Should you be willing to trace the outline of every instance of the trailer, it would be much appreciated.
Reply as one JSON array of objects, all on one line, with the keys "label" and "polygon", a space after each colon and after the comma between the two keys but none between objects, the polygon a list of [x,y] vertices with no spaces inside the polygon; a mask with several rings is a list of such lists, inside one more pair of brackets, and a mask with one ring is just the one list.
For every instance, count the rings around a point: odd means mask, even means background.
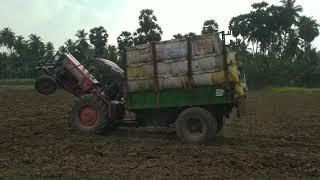
[{"label": "trailer", "polygon": [[210,141],[223,129],[225,118],[228,118],[233,108],[237,108],[243,103],[246,96],[245,77],[238,67],[234,51],[229,47],[225,45],[225,32],[212,34],[152,43],[125,48],[121,56],[123,69],[108,60],[97,59],[96,73],[90,72],[70,54],[58,52],[53,61],[53,65],[39,67],[45,74],[36,80],[35,87],[41,94],[50,95],[59,87],[78,97],[71,111],[69,121],[70,128],[85,132],[102,133],[109,131],[113,127],[132,124],[137,127],[150,126],[159,126],[166,127],[175,124],[177,136],[185,143],[204,143]]}]

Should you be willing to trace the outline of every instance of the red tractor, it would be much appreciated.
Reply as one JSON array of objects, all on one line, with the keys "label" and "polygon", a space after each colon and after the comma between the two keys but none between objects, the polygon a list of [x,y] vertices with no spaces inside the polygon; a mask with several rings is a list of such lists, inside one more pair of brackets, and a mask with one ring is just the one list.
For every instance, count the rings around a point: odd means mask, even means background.
[{"label": "red tractor", "polygon": [[71,128],[91,132],[100,133],[104,132],[107,128],[120,122],[123,117],[124,112],[123,91],[122,87],[124,82],[123,70],[113,62],[103,59],[95,59],[97,70],[98,71],[103,69],[104,73],[98,73],[106,77],[101,77],[102,84],[82,65],[71,54],[58,52],[48,67],[43,65],[38,68],[46,74],[38,78],[35,83],[35,89],[40,93],[46,95],[54,93],[58,87],[65,90],[79,98],[72,109],[69,123]]}]

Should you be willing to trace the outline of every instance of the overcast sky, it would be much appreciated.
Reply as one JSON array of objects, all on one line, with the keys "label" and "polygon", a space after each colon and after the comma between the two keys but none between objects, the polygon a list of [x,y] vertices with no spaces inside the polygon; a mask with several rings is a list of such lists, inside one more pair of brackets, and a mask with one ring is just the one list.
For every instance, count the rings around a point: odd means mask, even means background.
[{"label": "overcast sky", "polygon": [[[136,30],[138,26],[138,21],[139,11],[144,8],[149,8],[153,9],[155,14],[158,18],[158,21],[164,32],[163,39],[171,39],[172,34],[193,32],[200,33],[204,21],[212,18],[216,20],[220,26],[220,30],[228,30],[228,24],[231,18],[240,14],[249,12],[251,3],[260,2],[256,0],[1,0],[0,13],[0,28],[9,27],[14,30],[17,34],[26,36],[32,33],[36,33],[42,37],[44,41],[51,41],[57,47],[63,44],[66,39],[70,38],[74,39],[75,32],[80,29],[86,29],[87,31],[93,27],[102,25],[107,29],[109,36],[109,44],[116,44],[116,38],[122,31],[126,30],[132,32]],[[302,15],[311,16],[320,23],[320,0],[297,0],[297,4],[303,5],[304,11]],[[312,43],[320,50],[320,36]],[[265,0],[271,4],[279,4],[279,0]]]}]

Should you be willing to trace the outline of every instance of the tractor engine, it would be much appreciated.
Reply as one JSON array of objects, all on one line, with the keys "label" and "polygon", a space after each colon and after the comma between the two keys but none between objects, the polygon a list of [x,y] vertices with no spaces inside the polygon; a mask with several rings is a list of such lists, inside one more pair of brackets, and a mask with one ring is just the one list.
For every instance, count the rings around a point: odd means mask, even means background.
[{"label": "tractor engine", "polygon": [[[59,53],[59,51],[51,62],[50,66],[40,66],[38,69],[42,70],[45,73],[37,79],[35,83],[35,88],[39,93],[47,95],[51,94],[55,92],[57,88],[61,88],[74,95],[79,97],[85,94],[99,93],[102,96],[110,100],[121,100],[123,96],[123,85],[124,83],[123,70],[113,62],[100,58],[93,60],[92,64],[93,68],[93,72],[89,72],[77,59],[70,54],[66,53]],[[96,77],[93,76],[94,73]]]}]

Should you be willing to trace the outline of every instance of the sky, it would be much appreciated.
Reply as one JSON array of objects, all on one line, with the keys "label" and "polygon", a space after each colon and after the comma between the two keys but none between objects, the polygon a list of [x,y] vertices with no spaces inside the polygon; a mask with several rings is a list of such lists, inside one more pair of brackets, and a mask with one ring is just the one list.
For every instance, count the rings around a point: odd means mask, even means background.
[{"label": "sky", "polygon": [[[61,46],[68,38],[75,39],[75,34],[77,30],[82,29],[88,31],[92,28],[98,26],[104,26],[107,30],[109,37],[108,43],[116,45],[116,40],[120,33],[125,30],[133,33],[138,27],[138,18],[140,10],[146,8],[152,8],[164,33],[162,37],[163,40],[171,39],[173,35],[179,33],[184,34],[190,32],[200,33],[204,20],[213,19],[217,21],[221,30],[228,30],[228,24],[231,18],[250,11],[252,3],[261,2],[256,0],[0,0],[1,4],[0,9],[0,28],[9,27],[18,35],[28,36],[29,34],[34,33],[41,36],[45,42],[50,41],[57,47]],[[311,16],[320,23],[320,0],[297,0],[297,4],[302,5],[304,9],[302,15]],[[312,44],[320,50],[320,36]],[[264,0],[270,4],[280,4],[278,0]]]}]

